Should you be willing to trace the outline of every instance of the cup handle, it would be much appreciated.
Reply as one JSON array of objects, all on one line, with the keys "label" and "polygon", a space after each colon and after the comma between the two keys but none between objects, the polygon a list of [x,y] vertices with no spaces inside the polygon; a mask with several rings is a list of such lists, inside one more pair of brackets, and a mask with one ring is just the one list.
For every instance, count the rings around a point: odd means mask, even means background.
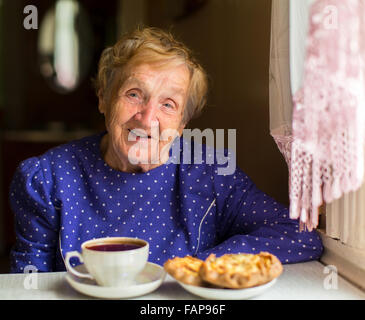
[{"label": "cup handle", "polygon": [[77,257],[79,260],[79,261],[83,263],[84,261],[81,254],[77,251],[70,251],[72,252],[67,252],[65,257],[66,269],[71,273],[76,276],[81,278],[85,278],[94,280],[94,279],[90,274],[82,273],[76,270],[72,267],[70,263],[70,259],[73,257]]}]

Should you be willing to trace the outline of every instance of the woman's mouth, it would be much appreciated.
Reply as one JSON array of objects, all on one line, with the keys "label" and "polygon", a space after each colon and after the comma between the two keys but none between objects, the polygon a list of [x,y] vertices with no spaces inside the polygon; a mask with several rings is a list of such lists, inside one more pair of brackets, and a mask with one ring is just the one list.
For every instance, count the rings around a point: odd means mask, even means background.
[{"label": "woman's mouth", "polygon": [[137,141],[141,139],[151,139],[151,136],[146,134],[147,133],[143,130],[139,129],[128,129],[129,132],[133,135],[135,139],[134,142],[135,140]]}]

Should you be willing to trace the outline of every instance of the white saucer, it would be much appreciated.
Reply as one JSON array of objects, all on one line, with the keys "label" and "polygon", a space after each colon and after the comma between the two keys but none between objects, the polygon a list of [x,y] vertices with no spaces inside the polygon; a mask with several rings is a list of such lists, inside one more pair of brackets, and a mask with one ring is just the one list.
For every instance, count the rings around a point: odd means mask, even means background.
[{"label": "white saucer", "polygon": [[[77,291],[79,292],[93,297],[110,299],[127,298],[135,297],[147,294],[157,289],[165,279],[166,273],[162,267],[156,264],[148,262],[142,272],[136,277],[134,285],[123,287],[106,287],[97,285],[95,281],[88,279],[79,278],[67,272],[66,277],[67,282]],[[83,264],[75,267],[76,270],[83,273],[87,273],[86,269]]]},{"label": "white saucer", "polygon": [[277,279],[273,279],[273,280],[265,284],[258,286],[249,288],[241,289],[227,289],[211,288],[188,285],[178,281],[181,286],[185,289],[191,293],[196,295],[207,299],[224,300],[239,300],[248,299],[261,294],[268,289],[273,285],[274,285]]}]

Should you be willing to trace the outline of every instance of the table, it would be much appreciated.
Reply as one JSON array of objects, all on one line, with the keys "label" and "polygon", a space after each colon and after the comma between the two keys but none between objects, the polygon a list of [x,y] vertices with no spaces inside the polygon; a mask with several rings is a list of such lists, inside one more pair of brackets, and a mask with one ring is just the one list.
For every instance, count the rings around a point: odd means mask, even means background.
[{"label": "table", "polygon": [[[349,299],[358,300],[365,300],[365,292],[356,287],[340,276],[337,279],[337,288],[333,287],[336,281],[329,281],[329,276],[335,279],[336,275],[324,265],[317,261],[312,261],[298,264],[284,265],[284,271],[274,286],[260,296],[253,298],[259,300],[279,300],[283,299],[296,300],[300,299],[327,300],[345,300]],[[65,277],[66,272],[53,272],[49,273],[41,273],[37,274],[37,289],[26,289],[24,284],[27,274],[0,274],[0,299],[3,300],[53,300],[64,299],[68,300],[91,299],[95,298],[83,295],[77,292],[66,282]],[[173,278],[168,275],[160,287],[155,291],[147,295],[136,298],[134,300],[167,300],[171,299],[178,300],[195,300],[202,299],[193,295],[184,290]]]}]

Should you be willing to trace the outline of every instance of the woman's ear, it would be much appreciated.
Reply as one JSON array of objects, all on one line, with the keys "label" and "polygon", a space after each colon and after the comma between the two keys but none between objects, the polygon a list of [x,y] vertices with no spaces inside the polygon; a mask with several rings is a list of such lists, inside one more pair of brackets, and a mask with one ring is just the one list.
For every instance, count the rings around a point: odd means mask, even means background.
[{"label": "woman's ear", "polygon": [[99,101],[98,106],[99,111],[101,114],[105,114],[105,103],[103,95],[100,90],[98,93],[98,97]]},{"label": "woman's ear", "polygon": [[98,108],[100,113],[103,114],[105,113],[105,105],[102,100],[99,99],[99,101]]},{"label": "woman's ear", "polygon": [[182,122],[181,123],[177,130],[178,130],[179,136],[181,136],[186,125],[186,123]]}]

